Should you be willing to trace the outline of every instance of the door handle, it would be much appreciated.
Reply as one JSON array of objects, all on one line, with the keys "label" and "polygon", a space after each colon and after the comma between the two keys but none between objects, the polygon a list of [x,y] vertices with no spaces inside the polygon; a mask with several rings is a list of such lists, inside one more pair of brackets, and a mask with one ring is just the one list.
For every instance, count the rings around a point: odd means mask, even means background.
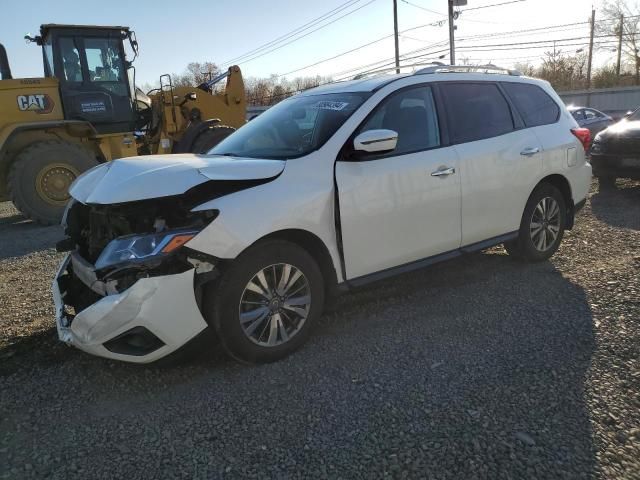
[{"label": "door handle", "polygon": [[435,171],[430,174],[431,176],[436,177],[442,177],[450,175],[455,174],[455,168],[451,167],[446,167]]},{"label": "door handle", "polygon": [[536,147],[528,147],[521,151],[520,154],[523,156],[532,156],[540,152],[540,148]]}]

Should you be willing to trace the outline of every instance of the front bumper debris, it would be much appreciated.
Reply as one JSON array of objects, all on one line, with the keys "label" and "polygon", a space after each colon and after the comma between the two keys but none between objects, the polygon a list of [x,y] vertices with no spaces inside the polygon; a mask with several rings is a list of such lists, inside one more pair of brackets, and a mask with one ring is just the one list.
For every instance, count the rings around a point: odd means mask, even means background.
[{"label": "front bumper debris", "polygon": [[[124,291],[117,292],[114,285],[100,281],[91,265],[74,252],[67,255],[60,265],[52,285],[57,329],[60,340],[92,354],[108,358],[138,363],[149,363],[165,356],[182,346],[205,329],[207,325],[198,307],[194,292],[194,281],[195,269],[190,269],[181,273],[141,278]],[[64,299],[69,295],[72,286],[86,291],[91,300],[96,300],[73,314]]]}]

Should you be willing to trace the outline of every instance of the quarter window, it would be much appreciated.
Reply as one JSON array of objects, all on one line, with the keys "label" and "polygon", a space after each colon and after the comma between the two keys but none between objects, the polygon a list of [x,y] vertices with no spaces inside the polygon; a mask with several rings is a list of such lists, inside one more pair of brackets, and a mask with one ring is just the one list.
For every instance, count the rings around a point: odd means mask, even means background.
[{"label": "quarter window", "polygon": [[438,147],[440,143],[440,137],[436,111],[432,92],[430,87],[420,86],[419,87],[403,90],[391,95],[383,100],[372,114],[359,129],[357,133],[375,129],[386,129],[395,131],[398,135],[398,140],[396,148],[390,155],[398,155]]},{"label": "quarter window", "polygon": [[461,143],[499,136],[514,130],[513,118],[508,103],[496,85],[491,83],[455,83],[447,82],[441,84],[441,89],[447,109],[454,142]]},{"label": "quarter window", "polygon": [[506,82],[502,84],[522,117],[524,122],[527,127],[532,127],[554,123],[558,120],[560,111],[558,106],[552,98],[537,85],[518,83]]}]

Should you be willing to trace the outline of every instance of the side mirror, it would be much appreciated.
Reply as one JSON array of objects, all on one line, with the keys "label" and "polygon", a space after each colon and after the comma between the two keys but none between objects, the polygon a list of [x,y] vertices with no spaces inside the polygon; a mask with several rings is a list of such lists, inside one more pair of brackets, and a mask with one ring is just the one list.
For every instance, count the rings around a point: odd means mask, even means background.
[{"label": "side mirror", "polygon": [[629,116],[634,112],[630,110],[626,112],[624,116],[624,118],[625,118]]},{"label": "side mirror", "polygon": [[396,148],[398,137],[398,133],[392,130],[382,129],[375,129],[363,132],[356,136],[353,143],[353,147],[356,152],[379,153],[388,152],[393,150]]}]

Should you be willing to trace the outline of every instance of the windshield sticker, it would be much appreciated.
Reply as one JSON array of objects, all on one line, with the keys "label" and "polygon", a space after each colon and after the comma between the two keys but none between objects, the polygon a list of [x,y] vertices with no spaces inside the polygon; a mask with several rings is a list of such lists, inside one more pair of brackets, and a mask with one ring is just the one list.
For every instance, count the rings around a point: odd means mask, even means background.
[{"label": "windshield sticker", "polygon": [[318,109],[333,110],[338,111],[342,110],[350,104],[348,102],[328,101],[320,101],[315,105],[311,108]]}]

